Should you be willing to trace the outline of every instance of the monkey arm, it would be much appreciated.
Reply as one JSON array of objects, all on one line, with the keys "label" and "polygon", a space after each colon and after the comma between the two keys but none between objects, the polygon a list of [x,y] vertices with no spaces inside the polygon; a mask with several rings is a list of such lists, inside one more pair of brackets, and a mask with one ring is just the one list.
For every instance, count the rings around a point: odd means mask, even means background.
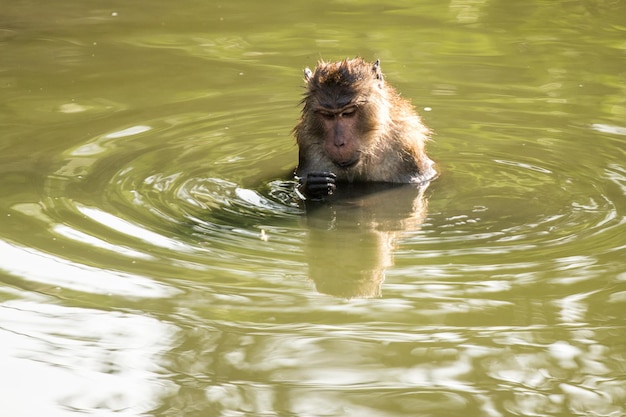
[{"label": "monkey arm", "polygon": [[320,172],[309,172],[304,176],[299,178],[298,192],[307,199],[316,200],[320,200],[333,194],[336,188],[336,177],[335,173],[319,171]]}]

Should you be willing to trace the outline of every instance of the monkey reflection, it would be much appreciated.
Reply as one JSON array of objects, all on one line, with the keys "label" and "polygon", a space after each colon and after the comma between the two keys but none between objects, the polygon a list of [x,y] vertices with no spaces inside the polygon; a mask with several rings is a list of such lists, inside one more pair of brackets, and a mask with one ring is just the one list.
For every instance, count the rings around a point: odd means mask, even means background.
[{"label": "monkey reflection", "polygon": [[305,203],[310,230],[308,258],[310,266],[310,274],[320,292],[348,298],[379,296],[385,269],[391,265],[393,244],[398,233],[403,230],[416,230],[424,219],[426,208],[424,191],[429,181],[437,176],[433,164],[424,151],[430,133],[408,100],[403,99],[384,79],[379,60],[372,64],[358,58],[332,63],[320,62],[314,70],[305,69],[306,90],[301,117],[294,131],[299,150],[299,159],[295,174],[299,184],[297,189]]},{"label": "monkey reflection", "polygon": [[314,281],[318,292],[344,298],[362,298],[377,297],[381,296],[381,287],[385,277],[385,270],[393,265],[393,251],[397,241],[403,232],[418,231],[426,215],[427,201],[424,195],[427,186],[375,184],[373,187],[369,185],[346,186],[324,202],[306,201],[306,220],[309,233],[306,252],[309,268],[309,277]]}]

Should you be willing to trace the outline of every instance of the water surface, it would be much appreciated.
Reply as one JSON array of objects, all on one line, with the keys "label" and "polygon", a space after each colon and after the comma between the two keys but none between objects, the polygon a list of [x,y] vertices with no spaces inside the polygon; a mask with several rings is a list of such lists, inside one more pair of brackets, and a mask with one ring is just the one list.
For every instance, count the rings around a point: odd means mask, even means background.
[{"label": "water surface", "polygon": [[[626,414],[626,122],[626,11],[624,2],[480,1],[452,0],[448,2],[291,2],[278,7],[260,2],[114,2],[14,3],[0,11],[0,324],[1,414],[9,416],[133,415],[168,416],[498,416],[528,415],[617,416]],[[380,60],[388,81],[413,102],[435,134],[428,148],[442,175],[427,187],[378,190],[331,204],[304,208],[292,199],[290,177],[298,155],[291,133],[298,117],[303,68],[323,59],[358,56]]]}]

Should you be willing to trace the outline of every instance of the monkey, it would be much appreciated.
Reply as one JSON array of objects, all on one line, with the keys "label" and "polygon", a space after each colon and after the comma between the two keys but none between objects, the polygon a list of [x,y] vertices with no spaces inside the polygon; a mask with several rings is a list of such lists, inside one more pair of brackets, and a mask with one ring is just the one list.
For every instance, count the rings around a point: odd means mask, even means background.
[{"label": "monkey", "polygon": [[405,99],[384,79],[379,60],[372,64],[359,57],[328,63],[321,60],[312,72],[308,67],[304,71],[305,91],[300,119],[293,131],[299,149],[298,162],[295,175],[298,182],[297,190],[303,199],[322,200],[334,194],[341,183],[405,183],[424,184],[435,178],[437,174],[432,160],[426,155],[425,144],[431,134],[409,101]]}]

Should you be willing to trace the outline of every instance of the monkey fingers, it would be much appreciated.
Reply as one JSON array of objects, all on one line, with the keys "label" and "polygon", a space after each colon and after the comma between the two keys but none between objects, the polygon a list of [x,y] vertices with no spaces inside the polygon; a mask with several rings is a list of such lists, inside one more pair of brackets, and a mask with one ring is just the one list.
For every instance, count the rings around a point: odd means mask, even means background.
[{"label": "monkey fingers", "polygon": [[336,188],[336,174],[329,172],[311,172],[307,174],[306,179],[302,179],[302,185],[301,189],[306,196],[313,199],[319,199],[333,194]]}]

